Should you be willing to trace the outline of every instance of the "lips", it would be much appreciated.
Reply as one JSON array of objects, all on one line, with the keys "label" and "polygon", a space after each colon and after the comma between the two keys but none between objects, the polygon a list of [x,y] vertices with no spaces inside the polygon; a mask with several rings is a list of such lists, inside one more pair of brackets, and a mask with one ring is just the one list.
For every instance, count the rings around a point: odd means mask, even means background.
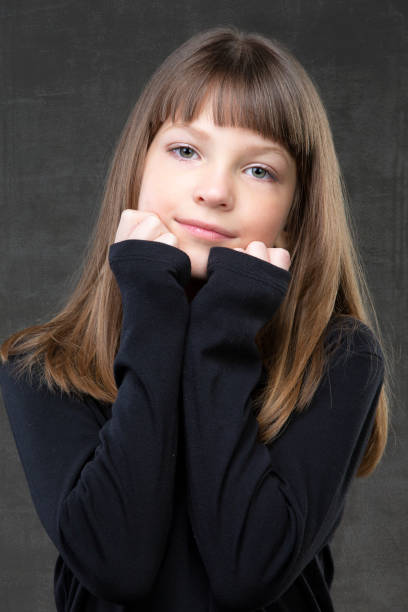
[{"label": "lips", "polygon": [[204,229],[204,228],[179,222],[182,228],[190,234],[199,239],[212,242],[224,242],[232,239],[232,237],[221,234],[212,230]]},{"label": "lips", "polygon": [[236,236],[233,233],[220,226],[206,223],[205,222],[193,219],[177,218],[176,221],[191,228],[200,228],[207,231],[224,238],[232,238]]}]

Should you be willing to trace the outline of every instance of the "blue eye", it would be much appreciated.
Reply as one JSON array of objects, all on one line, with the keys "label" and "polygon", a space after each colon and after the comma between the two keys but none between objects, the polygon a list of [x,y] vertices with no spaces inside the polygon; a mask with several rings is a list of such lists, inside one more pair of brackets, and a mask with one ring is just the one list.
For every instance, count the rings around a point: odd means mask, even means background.
[{"label": "blue eye", "polygon": [[[192,151],[194,150],[190,147],[185,145],[183,146],[178,146],[171,149],[170,148],[170,152],[176,151],[177,150],[181,151],[182,149],[187,150],[185,149],[190,149]],[[185,159],[184,157],[183,159]],[[187,159],[189,159],[188,157]]]},{"label": "blue eye", "polygon": [[[276,178],[265,168],[258,166],[253,166],[247,169],[250,170],[256,169],[261,170],[271,177],[272,180],[276,180]],[[254,178],[263,178],[258,176]]]},{"label": "blue eye", "polygon": [[[169,152],[174,153],[180,160],[180,156],[184,160],[193,159],[190,157],[184,157],[183,155],[175,154],[176,151],[181,152],[181,150],[188,150],[192,151],[196,153],[196,151],[191,147],[186,145],[182,145],[169,149]],[[246,170],[251,170],[256,169],[261,170],[268,175],[273,182],[277,182],[278,179],[268,170],[261,166],[252,166]],[[256,177],[254,178],[258,178],[261,180],[266,180],[262,177]]]}]

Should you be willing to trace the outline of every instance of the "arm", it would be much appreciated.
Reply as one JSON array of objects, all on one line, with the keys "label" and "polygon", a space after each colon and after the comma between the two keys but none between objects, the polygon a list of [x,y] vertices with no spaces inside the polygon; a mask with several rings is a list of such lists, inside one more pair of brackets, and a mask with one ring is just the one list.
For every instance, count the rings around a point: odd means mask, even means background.
[{"label": "arm", "polygon": [[188,506],[194,535],[209,577],[215,597],[225,606],[238,610],[253,609],[267,605],[280,597],[328,540],[334,529],[349,484],[359,464],[372,424],[383,375],[381,356],[367,353],[363,336],[359,336],[348,358],[334,360],[307,410],[293,419],[283,433],[272,443],[265,445],[257,440],[258,424],[251,407],[250,396],[262,374],[262,363],[255,341],[256,332],[271,318],[284,297],[291,276],[288,271],[255,257],[223,247],[212,247],[208,261],[208,281],[192,301],[183,372],[183,406],[188,486]]},{"label": "arm", "polygon": [[182,251],[164,243],[141,240],[124,240],[110,246],[109,261],[118,283],[122,297],[123,317],[119,349],[114,360],[114,373],[118,394],[109,419],[103,418],[95,400],[88,398],[82,402],[42,389],[37,391],[25,382],[15,382],[6,363],[0,369],[3,398],[35,507],[47,533],[72,571],[86,588],[96,596],[121,603],[129,603],[145,596],[151,589],[164,554],[171,521],[178,432],[179,389],[184,343],[189,307],[183,288],[191,271],[189,258]]}]

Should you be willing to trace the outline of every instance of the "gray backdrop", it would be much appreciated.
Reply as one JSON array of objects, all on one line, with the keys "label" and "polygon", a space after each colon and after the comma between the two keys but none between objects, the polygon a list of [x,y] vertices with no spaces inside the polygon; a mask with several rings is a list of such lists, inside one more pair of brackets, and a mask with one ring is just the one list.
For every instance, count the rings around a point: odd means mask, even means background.
[{"label": "gray backdrop", "polygon": [[[407,483],[408,479],[406,396],[407,392],[407,229],[407,26],[408,4],[403,0],[262,1],[257,3],[239,0],[209,4],[190,0],[146,2],[138,1],[3,0],[0,7],[2,52],[0,102],[2,111],[1,158],[0,288],[1,296],[0,339],[20,328],[49,319],[63,303],[98,210],[107,163],[121,129],[146,80],[168,53],[197,31],[217,25],[234,24],[247,31],[258,31],[286,43],[312,76],[327,107],[336,147],[350,196],[360,249],[382,328],[395,354],[395,380],[392,428],[386,454],[372,477],[353,481],[342,522],[333,541],[335,572],[333,591],[336,612],[402,612],[408,609]],[[0,414],[0,599],[3,612],[48,612],[54,609],[52,578],[57,552],[36,515],[2,404]]]}]

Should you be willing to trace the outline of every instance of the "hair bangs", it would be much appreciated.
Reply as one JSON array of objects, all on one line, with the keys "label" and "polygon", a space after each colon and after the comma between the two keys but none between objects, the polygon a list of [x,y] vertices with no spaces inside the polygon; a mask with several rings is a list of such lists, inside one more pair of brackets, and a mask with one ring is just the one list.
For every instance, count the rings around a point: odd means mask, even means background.
[{"label": "hair bangs", "polygon": [[300,162],[307,153],[308,146],[306,130],[302,126],[300,114],[290,92],[279,79],[279,75],[273,75],[265,69],[263,74],[253,72],[249,74],[244,64],[232,69],[214,72],[209,71],[203,75],[201,71],[193,71],[181,81],[177,80],[163,93],[160,110],[158,114],[161,124],[169,118],[172,122],[181,121],[187,123],[194,121],[208,104],[211,117],[215,125],[222,127],[238,127],[248,129],[267,139],[277,142],[284,147],[295,160]]}]

